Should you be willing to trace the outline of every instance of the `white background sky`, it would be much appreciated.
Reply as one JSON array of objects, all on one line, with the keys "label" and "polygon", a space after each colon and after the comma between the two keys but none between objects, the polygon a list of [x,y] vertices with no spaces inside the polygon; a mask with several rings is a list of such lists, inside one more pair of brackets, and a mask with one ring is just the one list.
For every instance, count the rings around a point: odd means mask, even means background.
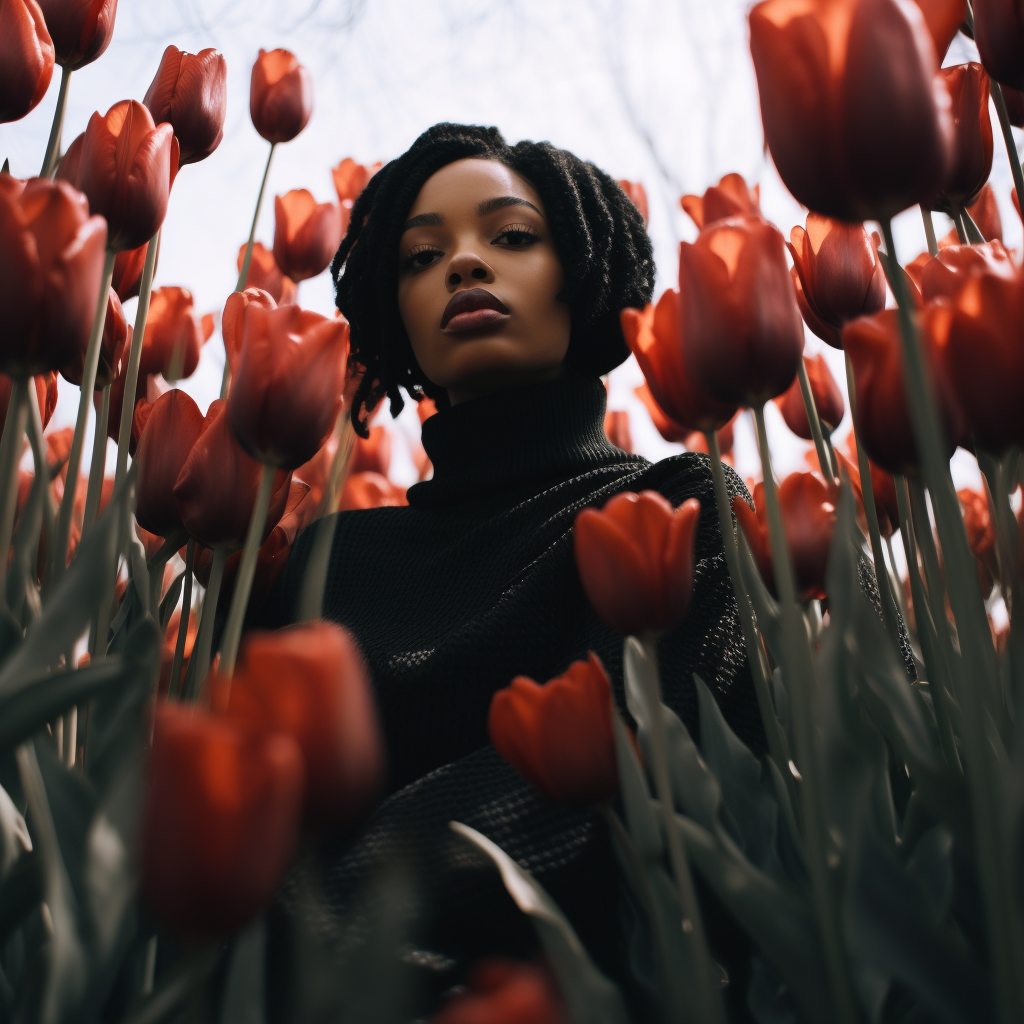
[{"label": "white background sky", "polygon": [[[486,4],[441,0],[120,0],[113,40],[103,58],[72,76],[64,145],[83,130],[91,113],[125,98],[142,99],[168,43],[193,53],[211,45],[224,52],[228,67],[228,113],[223,144],[206,162],[184,168],[173,189],[155,285],[182,285],[192,290],[200,313],[220,309],[235,283],[237,250],[247,233],[268,147],[248,119],[250,69],[259,48],[290,48],[314,75],[315,109],[306,131],[276,152],[256,238],[271,246],[273,238],[273,194],[306,187],[321,201],[335,198],[329,169],[346,155],[365,163],[398,155],[429,125],[444,120],[497,125],[509,140],[546,139],[594,162],[616,177],[642,181],[649,195],[660,292],[676,279],[678,242],[697,233],[677,204],[681,193],[699,193],[732,170],[761,185],[762,210],[786,234],[804,215],[765,159],[743,0],[490,0]],[[0,127],[0,160],[8,155],[14,175],[37,174],[55,105],[58,74],[44,100],[25,120]],[[610,407],[629,409],[636,450],[655,460],[680,449],[662,442],[631,390],[643,379],[632,359],[612,375]],[[1001,135],[993,117],[996,140],[992,180],[1001,209],[1006,243],[1021,250],[1021,225],[1009,200],[1011,181]],[[216,334],[204,349],[198,372],[183,385],[203,407],[217,395],[224,351]],[[769,425],[778,466],[782,472],[800,467],[807,446],[793,438],[773,410]],[[914,209],[896,221],[898,254],[906,263],[926,247],[920,217]],[[326,314],[334,307],[327,273],[300,286],[299,303]],[[756,472],[752,433],[745,423],[737,433],[737,463],[744,476]],[[79,391],[60,380],[61,397],[54,426],[73,424]],[[406,444],[398,443],[392,475],[403,485],[415,479]],[[407,442],[418,437],[419,422],[410,407],[394,427]],[[807,352],[824,351],[842,384],[842,356],[808,335]],[[945,63],[977,59],[973,45],[961,35]],[[954,465],[960,480],[971,478],[971,460],[960,453]],[[935,218],[940,235],[951,226],[943,217]]]}]

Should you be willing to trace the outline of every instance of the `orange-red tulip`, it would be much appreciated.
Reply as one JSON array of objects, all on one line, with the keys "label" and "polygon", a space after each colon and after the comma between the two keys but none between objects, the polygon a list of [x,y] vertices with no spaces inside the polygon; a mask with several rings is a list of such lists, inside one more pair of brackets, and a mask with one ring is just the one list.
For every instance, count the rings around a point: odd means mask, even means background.
[{"label": "orange-red tulip", "polygon": [[[121,303],[115,290],[110,288],[97,369],[95,387],[99,389],[113,382],[127,339],[132,331],[126,321]],[[70,383],[81,386],[84,371],[85,351],[80,349],[72,363],[61,368],[61,375]]]},{"label": "orange-red tulip", "polygon": [[808,327],[819,337],[834,347],[840,347],[840,334],[845,323],[857,316],[876,312],[884,308],[886,299],[886,283],[883,269],[873,241],[863,225],[844,223],[811,212],[807,217],[806,230],[798,225],[792,228],[789,246],[794,262],[791,273],[795,284],[798,303]]},{"label": "orange-red tulip", "polygon": [[293,305],[270,309],[251,302],[243,313],[244,341],[238,368],[228,399],[228,415],[232,429],[244,448],[259,461],[291,469],[308,461],[322,445],[334,426],[341,404],[348,353],[348,323],[341,319],[324,317]]},{"label": "orange-red tulip", "polygon": [[[135,249],[127,250],[118,253],[114,262],[114,274],[112,280],[112,286],[122,302],[139,295],[148,247],[148,242]],[[157,261],[159,254],[159,242],[158,244]]]},{"label": "orange-red tulip", "polygon": [[[268,249],[260,242],[255,242],[253,248],[245,289],[256,288],[267,292],[279,306],[294,303],[297,293],[297,286],[291,279],[285,276],[275,262],[272,250]],[[244,243],[239,250],[237,266],[240,273],[246,248]]]},{"label": "orange-red tulip", "polygon": [[56,50],[56,62],[70,70],[76,70],[94,61],[104,53],[112,38],[117,7],[117,0],[39,0],[50,33]]},{"label": "orange-red tulip", "polygon": [[318,833],[332,833],[352,826],[373,809],[383,792],[385,769],[384,746],[369,674],[355,638],[345,628],[333,623],[318,621],[270,633],[249,633],[243,641],[223,711],[228,717],[257,734],[286,733],[302,750],[306,771],[304,818],[306,827]]},{"label": "orange-red tulip", "polygon": [[756,406],[786,391],[796,374],[804,344],[803,325],[786,263],[784,239],[773,225],[755,218],[732,218],[716,222],[703,230],[694,244],[681,242],[679,277],[683,325],[683,357],[695,385],[716,401],[744,406]]},{"label": "orange-red tulip", "polygon": [[991,274],[1009,280],[1014,277],[1016,269],[1008,253],[999,241],[973,245],[952,245],[941,248],[937,256],[928,260],[921,269],[919,283],[923,300],[927,302],[940,296],[953,299],[969,278],[981,274]]},{"label": "orange-red tulip", "polygon": [[724,176],[717,185],[708,188],[702,197],[691,195],[683,196],[680,200],[681,207],[691,218],[699,230],[718,220],[736,216],[749,216],[760,217],[759,196],[759,185],[749,188],[744,178],[736,172]]},{"label": "orange-red tulip", "polygon": [[[804,357],[813,399],[824,431],[830,435],[838,427],[845,413],[845,404],[842,393],[832,374],[824,357],[819,354],[811,358]],[[787,391],[775,400],[786,423],[793,433],[806,440],[812,440],[812,434],[799,380],[794,380]]]},{"label": "orange-red tulip", "polygon": [[253,124],[259,134],[270,143],[291,142],[303,129],[311,117],[313,100],[313,85],[310,73],[289,50],[277,49],[268,52],[261,49],[252,70],[250,90],[250,113]]},{"label": "orange-red tulip", "polygon": [[341,207],[331,202],[319,204],[308,190],[300,189],[275,197],[275,231],[273,255],[282,272],[296,282],[317,276],[327,267],[337,250],[343,234]]},{"label": "orange-red tulip", "polygon": [[940,65],[966,17],[967,7],[966,0],[915,0],[923,15],[934,44],[937,59]]},{"label": "orange-red tulip", "polygon": [[177,171],[178,149],[171,125],[166,123],[157,126],[146,107],[134,100],[116,103],[105,115],[93,113],[85,133],[76,183],[88,198],[91,211],[105,217],[108,225],[107,246],[116,251],[135,249],[147,242],[164,221],[171,183]]},{"label": "orange-red tulip", "polygon": [[529,782],[556,803],[583,808],[599,806],[614,800],[619,788],[612,719],[614,713],[610,683],[598,656],[590,651],[587,661],[574,661],[565,672],[542,686],[524,676],[516,677],[508,688],[497,691],[492,699],[488,719],[488,732],[493,745]]},{"label": "orange-red tulip", "polygon": [[649,223],[649,206],[645,188],[642,183],[623,179],[616,182],[640,213],[645,226]]},{"label": "orange-red tulip", "polygon": [[232,375],[237,373],[239,360],[242,352],[245,309],[251,304],[256,304],[268,310],[277,308],[272,296],[261,288],[248,286],[244,291],[231,293],[228,298],[222,313],[221,324],[221,331],[227,359]]},{"label": "orange-red tulip", "polygon": [[627,452],[633,452],[633,445],[628,412],[623,410],[613,410],[606,413],[604,424],[605,433],[611,444]]},{"label": "orange-red tulip", "polygon": [[[41,416],[43,429],[45,429],[53,415],[57,400],[57,374],[51,371],[36,376],[32,379]],[[0,374],[0,424],[5,423],[13,388],[13,383],[10,377]]]},{"label": "orange-red tulip", "polygon": [[348,229],[350,214],[355,201],[366,186],[369,180],[381,167],[380,161],[367,165],[358,164],[353,158],[347,157],[332,169],[332,175],[341,208],[343,233]]},{"label": "orange-red tulip", "polygon": [[160,702],[156,708],[143,827],[141,887],[144,899],[162,923],[176,932],[208,938],[231,935],[268,906],[297,848],[304,779],[302,755],[293,738],[282,733],[258,734],[240,728],[230,720],[181,705]]},{"label": "orange-red tulip", "polygon": [[465,990],[452,997],[430,1020],[429,1024],[568,1024],[569,1019],[562,1000],[548,971],[537,965],[496,958],[481,962],[468,976]]},{"label": "orange-red tulip", "polygon": [[698,499],[689,499],[676,509],[658,492],[644,491],[639,494],[628,492],[614,496],[601,510],[586,508],[576,518],[573,532],[575,559],[585,594],[600,617],[618,633],[640,636],[659,634],[681,623],[689,608],[693,587],[694,551],[700,508]]},{"label": "orange-red tulip", "polygon": [[974,0],[974,37],[984,67],[993,78],[1002,84],[1018,90],[1024,90],[1024,11],[1016,0]]},{"label": "orange-red tulip", "polygon": [[54,45],[37,0],[6,0],[0,7],[0,123],[16,121],[25,116],[39,103],[45,94],[52,78],[55,58]]},{"label": "orange-red tulip", "polygon": [[[242,449],[226,422],[227,401],[217,399],[210,406],[204,421],[203,430],[189,454],[173,490],[181,521],[190,534],[207,547],[232,550],[243,547],[258,489],[262,467]],[[282,516],[289,493],[290,473],[278,472],[275,479],[265,528],[260,541],[264,541]]]},{"label": "orange-red tulip", "polygon": [[182,287],[166,286],[153,290],[141,353],[140,374],[162,374],[167,378],[177,368],[177,378],[189,377],[196,369],[204,339],[201,318],[194,308],[192,293]]},{"label": "orange-red tulip", "polygon": [[360,472],[346,477],[339,499],[339,507],[340,511],[385,507],[395,507],[408,505],[405,489],[394,484],[382,475],[372,472]]},{"label": "orange-red tulip", "polygon": [[226,110],[226,63],[222,54],[212,47],[195,54],[189,54],[170,44],[165,50],[155,77],[143,101],[157,123],[170,122],[180,147],[180,164],[184,165],[205,159],[218,147],[223,137],[223,128]]},{"label": "orange-red tulip", "polygon": [[764,0],[753,7],[749,16],[751,48],[758,85],[765,139],[782,180],[797,199],[814,212],[847,221],[887,218],[933,194],[942,185],[950,157],[952,125],[947,89],[937,74],[935,48],[918,7],[896,0]]},{"label": "orange-red tulip", "polygon": [[101,216],[90,217],[85,197],[66,183],[34,178],[24,182],[0,172],[0,311],[0,371],[15,376],[33,375],[50,370],[57,370],[75,360],[87,346],[102,280],[106,227]]},{"label": "orange-red tulip", "polygon": [[348,469],[349,474],[372,472],[387,477],[390,469],[392,448],[392,435],[383,425],[370,427],[368,438],[356,437],[350,458]]},{"label": "orange-red tulip", "polygon": [[963,511],[964,524],[970,549],[977,562],[979,582],[982,592],[986,596],[990,593],[995,580],[999,578],[996,532],[992,520],[989,502],[985,494],[966,488],[957,492]]}]

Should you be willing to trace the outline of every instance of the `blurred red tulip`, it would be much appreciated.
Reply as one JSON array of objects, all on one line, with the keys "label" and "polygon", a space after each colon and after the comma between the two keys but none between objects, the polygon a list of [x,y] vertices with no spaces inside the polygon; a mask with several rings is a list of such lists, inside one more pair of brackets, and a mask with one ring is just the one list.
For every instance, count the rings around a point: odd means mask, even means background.
[{"label": "blurred red tulip", "polygon": [[[822,355],[818,354],[812,358],[804,357],[812,394],[820,421],[826,434],[831,434],[839,425],[845,413],[845,404],[842,393]],[[785,393],[775,400],[789,429],[798,436],[806,440],[813,439],[799,380],[795,379]]]},{"label": "blurred red tulip", "polygon": [[308,485],[314,507],[318,507],[322,499],[326,488],[333,459],[338,447],[338,435],[333,431],[325,443],[309,461],[296,468],[293,473],[293,481],[298,480]]},{"label": "blurred red tulip", "polygon": [[238,371],[238,363],[242,351],[245,309],[252,303],[269,310],[277,308],[272,296],[261,288],[247,287],[244,291],[234,292],[229,296],[222,312],[221,331],[228,363],[233,377]]},{"label": "blurred red tulip", "polygon": [[574,661],[564,673],[542,686],[524,676],[516,677],[508,688],[497,691],[492,698],[488,719],[488,732],[493,745],[529,782],[556,803],[582,808],[608,804],[617,796],[619,787],[612,719],[614,713],[610,681],[597,655],[590,651],[587,661]]},{"label": "blurred red tulip", "polygon": [[261,49],[252,70],[250,90],[250,113],[253,124],[259,134],[270,143],[291,142],[304,128],[311,117],[313,100],[313,85],[311,75],[292,53],[283,49],[267,51]]},{"label": "blurred red tulip", "polygon": [[38,0],[56,49],[56,62],[70,70],[76,70],[94,61],[104,53],[112,38],[117,7],[117,0]]},{"label": "blurred red tulip", "polygon": [[967,207],[968,212],[981,232],[986,241],[1002,241],[1002,223],[997,201],[991,184],[986,184],[972,204]]},{"label": "blurred red tulip", "polygon": [[[40,411],[43,429],[45,429],[52,417],[58,397],[56,373],[52,371],[38,375],[33,378],[37,401]],[[10,377],[0,373],[0,430],[5,422],[12,393],[13,383]]]},{"label": "blurred red tulip", "polygon": [[493,958],[480,963],[468,976],[465,990],[453,996],[430,1019],[429,1024],[568,1024],[569,1018],[549,972],[536,965],[509,960]]},{"label": "blurred red tulip", "polygon": [[349,474],[346,478],[339,499],[339,507],[340,511],[385,507],[395,507],[408,505],[405,489],[397,486],[381,475],[373,472],[362,472],[355,474]]},{"label": "blurred red tulip", "polygon": [[293,305],[270,310],[251,302],[243,313],[244,342],[237,372],[228,399],[228,415],[232,429],[246,451],[259,461],[291,469],[308,461],[321,446],[332,430],[340,410],[349,345],[348,322],[305,311]]},{"label": "blurred red tulip", "polygon": [[372,472],[387,477],[389,473],[392,449],[392,435],[383,425],[370,427],[368,439],[356,437],[349,462],[348,472],[352,474],[364,472]]},{"label": "blurred red tulip", "polygon": [[103,274],[106,227],[101,216],[89,216],[86,198],[66,183],[34,178],[24,182],[0,172],[0,283],[0,309],[4,310],[0,332],[0,371],[15,376],[33,375],[50,370],[57,370],[76,359],[87,348]]},{"label": "blurred red tulip", "polygon": [[52,78],[55,58],[54,45],[40,6],[35,0],[6,0],[0,7],[0,123],[16,121],[27,115],[43,99]]},{"label": "blurred red tulip", "polygon": [[[139,294],[148,246],[148,242],[137,248],[119,252],[115,258],[112,285],[122,303]],[[158,242],[157,259],[155,267],[158,265],[159,247]]]},{"label": "blurred red tulip", "polygon": [[671,443],[684,443],[686,439],[693,431],[674,422],[664,411],[651,393],[649,386],[646,382],[634,389],[634,393],[639,397],[644,404],[656,428],[663,439]]},{"label": "blurred red tulip", "polygon": [[[899,512],[894,477],[868,458],[868,464],[877,518],[881,536],[888,537],[899,529]],[[860,480],[855,433],[851,430],[846,437],[846,453],[835,450],[841,476],[849,482],[857,505],[857,519],[866,535],[868,529]],[[813,463],[817,467],[816,455]]]},{"label": "blurred red tulip", "polygon": [[683,357],[697,387],[718,402],[749,406],[759,405],[786,390],[796,374],[804,344],[803,325],[792,287],[781,234],[772,224],[753,218],[721,220],[704,229],[693,244],[680,243],[680,301],[683,318]]},{"label": "blurred red tulip", "polygon": [[[68,427],[54,431],[45,436],[47,464],[51,479],[59,473],[66,474],[66,465],[69,458],[74,431],[74,427]],[[54,406],[56,399],[56,389],[54,389]]]},{"label": "blurred red tulip", "polygon": [[[427,396],[417,402],[417,412],[421,425],[429,418],[437,413],[436,403]],[[345,402],[349,403],[347,397]]]},{"label": "blurred red tulip", "polygon": [[186,378],[195,372],[204,340],[201,318],[194,308],[192,293],[182,287],[166,286],[153,290],[141,353],[140,374],[162,374],[168,381],[177,369],[176,379]]},{"label": "blurred red tulip", "polygon": [[933,194],[941,186],[951,158],[952,132],[948,93],[937,73],[936,51],[918,6],[894,0],[765,0],[755,5],[749,14],[750,37],[766,142],[782,180],[797,200],[817,213],[847,221],[887,218]]},{"label": "blurred red tulip", "polygon": [[164,221],[170,188],[178,167],[178,147],[170,124],[155,125],[147,108],[133,99],[116,103],[105,115],[93,113],[85,133],[76,183],[88,198],[91,211],[106,218],[108,226],[107,248],[119,251],[135,249],[147,242]]},{"label": "blurred red tulip", "polygon": [[923,15],[927,27],[932,37],[938,62],[940,65],[953,40],[959,31],[961,24],[966,20],[967,8],[966,0],[915,0]]},{"label": "blurred red tulip", "polygon": [[[720,456],[724,462],[733,465],[732,452],[734,442],[734,425],[738,414],[717,432]],[[701,432],[692,432],[685,437],[683,442],[689,452],[700,453],[710,455],[710,450],[707,443],[706,435]]]},{"label": "blurred red tulip", "polygon": [[[322,835],[351,828],[371,811],[384,792],[385,752],[369,674],[355,638],[339,624],[317,621],[269,633],[251,632],[243,639],[233,679],[217,681],[228,694],[221,708],[229,718],[258,735],[287,734],[301,749],[307,773],[303,818],[307,828]],[[219,701],[216,686],[213,702]]]},{"label": "blurred red tulip", "polygon": [[994,581],[999,578],[996,532],[992,521],[989,503],[985,494],[966,488],[957,492],[963,511],[964,524],[970,549],[977,562],[980,588],[985,597],[991,592]]},{"label": "blurred red tulip", "polygon": [[[203,430],[193,446],[174,486],[174,497],[182,523],[191,535],[207,547],[234,550],[243,546],[257,494],[262,467],[242,449],[227,424],[227,400],[215,400],[210,406],[203,424]],[[266,524],[261,540],[265,540],[282,516],[289,493],[290,474],[279,471],[276,475]]]},{"label": "blurred red tulip", "polygon": [[646,192],[642,183],[621,179],[616,182],[640,213],[646,227],[649,222],[649,207]]},{"label": "blurred red tulip", "polygon": [[[111,287],[109,294],[96,377],[95,387],[98,389],[112,383],[127,340],[131,331],[126,321],[121,303],[115,290]],[[61,374],[68,382],[80,387],[84,373],[85,351],[80,349],[73,362],[61,369]]]},{"label": "blurred red tulip", "polygon": [[600,617],[614,630],[625,635],[645,636],[659,634],[679,624],[688,611],[693,589],[694,551],[700,508],[698,499],[689,499],[676,509],[658,492],[644,491],[639,494],[627,492],[614,496],[601,510],[586,508],[576,517],[573,532],[575,559],[585,594]]},{"label": "blurred red tulip", "polygon": [[[165,697],[168,693],[175,649],[180,625],[181,615],[180,609],[176,609],[172,614],[166,628],[161,649],[161,663],[158,684],[158,697]],[[194,612],[189,616],[184,647],[181,678],[185,677],[198,631],[199,617]]]},{"label": "blurred red tulip", "polygon": [[628,412],[623,410],[613,410],[606,413],[604,424],[605,433],[612,445],[627,452],[633,452],[633,445],[630,427],[630,421]]},{"label": "blurred red tulip", "polygon": [[343,234],[341,210],[337,204],[329,202],[319,205],[308,190],[300,189],[275,197],[275,233],[273,255],[282,272],[296,282],[317,276],[327,267],[337,250]]},{"label": "blurred red tulip", "polygon": [[974,38],[984,67],[997,82],[1018,90],[1024,90],[1024,11],[1016,0],[974,0],[973,6],[974,20]]},{"label": "blurred red tulip", "polygon": [[973,245],[953,245],[941,248],[937,256],[928,260],[920,271],[920,289],[925,302],[941,296],[953,298],[969,278],[981,274],[991,274],[1009,280],[1014,277],[1016,270],[1008,253],[999,241]]},{"label": "blurred red tulip", "polygon": [[[291,279],[285,276],[275,262],[272,250],[267,249],[261,242],[255,242],[253,248],[245,289],[256,288],[267,292],[279,306],[294,303],[297,293],[297,286]],[[237,263],[237,267],[240,273],[244,257],[246,245],[240,247]]]},{"label": "blurred red tulip", "polygon": [[332,169],[332,175],[341,208],[342,220],[342,233],[347,232],[351,210],[358,196],[366,186],[369,180],[381,167],[380,161],[367,165],[358,164],[353,158],[347,157]]},{"label": "blurred red tulip", "polygon": [[687,195],[680,198],[680,205],[700,230],[716,221],[736,216],[749,216],[760,217],[759,196],[759,186],[748,187],[743,177],[737,173],[731,173],[724,176],[717,185],[707,189],[702,197]]},{"label": "blurred red tulip", "polygon": [[141,886],[144,899],[164,925],[177,932],[208,938],[231,935],[268,906],[297,848],[304,779],[302,755],[293,738],[281,733],[257,734],[241,729],[225,717],[211,716],[186,705],[161,702],[156,707],[144,819]]},{"label": "blurred red tulip", "polygon": [[798,225],[792,228],[789,249],[794,261],[791,273],[796,286],[797,300],[806,323],[813,333],[834,347],[840,347],[840,333],[845,323],[857,316],[882,310],[886,300],[886,279],[874,244],[863,225],[844,223],[811,212],[807,217],[806,230]]}]

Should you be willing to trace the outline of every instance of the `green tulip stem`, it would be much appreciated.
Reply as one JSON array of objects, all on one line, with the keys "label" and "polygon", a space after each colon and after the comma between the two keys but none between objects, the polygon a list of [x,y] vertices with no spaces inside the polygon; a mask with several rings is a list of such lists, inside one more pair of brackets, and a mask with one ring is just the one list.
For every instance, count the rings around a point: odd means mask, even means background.
[{"label": "green tulip stem", "polygon": [[791,799],[796,800],[795,780],[789,768],[790,758],[787,741],[777,717],[769,685],[769,676],[760,639],[758,635],[749,598],[742,580],[733,514],[729,501],[724,471],[716,431],[706,431],[704,435],[708,444],[720,529],[722,534],[725,556],[736,599],[755,691],[764,726],[770,753],[791,791]]},{"label": "green tulip stem", "polygon": [[792,733],[802,779],[800,790],[804,824],[804,842],[814,901],[833,1000],[834,1019],[842,1024],[853,1024],[861,1019],[843,944],[839,910],[828,863],[830,840],[824,814],[824,799],[816,753],[816,716],[814,704],[815,684],[806,628],[797,599],[793,569],[786,541],[784,524],[773,474],[763,406],[755,406],[753,410],[761,458],[773,570],[781,605],[785,655],[784,669],[793,725]]},{"label": "green tulip stem", "polygon": [[213,554],[209,583],[203,601],[199,625],[192,656],[195,661],[195,673],[189,673],[192,678],[192,692],[199,692],[210,669],[213,633],[219,596],[228,552],[225,548],[215,548]]},{"label": "green tulip stem", "polygon": [[965,245],[970,243],[968,237],[961,214],[961,208],[953,208],[951,214],[957,234],[959,245]]},{"label": "green tulip stem", "polygon": [[191,611],[192,585],[196,539],[190,536],[186,546],[185,569],[180,617],[168,689],[168,697],[180,696],[180,686],[185,647]]},{"label": "green tulip stem", "polygon": [[[904,373],[914,435],[934,509],[936,523],[949,580],[948,593],[957,626],[961,656],[950,665],[963,725],[965,771],[971,798],[978,866],[993,966],[993,985],[999,1022],[1006,1024],[1024,1019],[1024,975],[1018,968],[1024,961],[1024,937],[1020,918],[1006,898],[1014,890],[1002,810],[1006,805],[1004,772],[990,743],[985,725],[986,703],[999,731],[1005,727],[1005,716],[991,632],[950,471],[938,407],[927,368],[904,275],[893,274],[894,294],[899,307]],[[890,261],[899,266],[889,219],[880,221]]]},{"label": "green tulip stem", "polygon": [[806,412],[821,471],[826,479],[837,479],[837,468],[831,460],[825,444],[821,420],[816,407],[805,361],[802,357],[799,363],[798,378]]},{"label": "green tulip stem", "polygon": [[931,211],[923,206],[919,206],[924,227],[929,255],[934,258],[938,253],[938,246],[933,219]]},{"label": "green tulip stem", "polygon": [[0,601],[6,603],[4,597],[8,559],[12,538],[18,495],[17,476],[28,412],[28,393],[31,386],[34,390],[34,382],[22,375],[13,379],[11,395],[0,447],[0,485],[3,489],[0,501],[0,588]]},{"label": "green tulip stem", "polygon": [[142,350],[150,305],[152,286],[159,243],[160,229],[149,240],[140,286],[135,324],[127,364],[118,435],[117,456],[114,488],[119,486],[127,469],[132,423],[134,413]]},{"label": "green tulip stem", "polygon": [[1016,192],[1019,204],[1024,204],[1024,172],[1019,159],[1005,100],[1000,84],[991,78],[991,94],[1002,132]]},{"label": "green tulip stem", "polygon": [[66,567],[68,543],[81,462],[87,416],[93,397],[110,286],[113,275],[115,252],[109,248],[106,252],[103,272],[92,329],[85,357],[79,406],[67,467],[65,487],[59,513],[56,535],[56,543],[47,568],[47,578],[51,587],[60,579]]},{"label": "green tulip stem", "polygon": [[986,240],[980,229],[964,205],[960,205],[957,210],[958,215],[961,222],[967,239],[969,244],[984,244]]},{"label": "green tulip stem", "polygon": [[56,171],[60,156],[61,141],[71,70],[67,66],[62,66],[58,96],[46,149],[39,177],[53,177]]},{"label": "green tulip stem", "polygon": [[1012,489],[1008,487],[1005,460],[999,459],[979,447],[976,452],[979,465],[984,476],[990,508],[990,515],[996,530],[1000,588],[1008,614],[1012,617],[1013,586],[1017,552],[1017,527],[1009,496]]},{"label": "green tulip stem", "polygon": [[[854,433],[863,505],[867,522],[883,619],[887,630],[897,649],[900,649],[899,620],[886,569],[868,456],[855,429]],[[852,422],[856,423],[857,395],[852,363],[847,353],[845,358],[848,390]]]},{"label": "green tulip stem", "polygon": [[262,536],[266,524],[276,471],[275,466],[263,463],[257,495],[235,582],[234,590],[222,641],[219,673],[230,678],[235,665],[242,627],[254,576]]},{"label": "green tulip stem", "polygon": [[97,518],[106,464],[107,428],[109,421],[109,414],[111,386],[107,384],[102,388],[100,409],[96,416],[86,501],[83,519],[82,537],[91,529]]}]

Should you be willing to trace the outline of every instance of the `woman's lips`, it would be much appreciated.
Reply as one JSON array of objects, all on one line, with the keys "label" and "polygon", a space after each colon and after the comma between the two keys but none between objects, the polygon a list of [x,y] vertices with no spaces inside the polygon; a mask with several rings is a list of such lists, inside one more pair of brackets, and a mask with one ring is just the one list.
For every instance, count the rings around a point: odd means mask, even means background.
[{"label": "woman's lips", "polygon": [[445,331],[463,332],[489,326],[508,317],[510,312],[503,302],[486,289],[477,287],[459,291],[452,295],[442,315],[440,326]]},{"label": "woman's lips", "polygon": [[476,330],[509,319],[509,314],[490,308],[483,308],[458,314],[452,317],[444,329],[447,333],[459,333]]}]

